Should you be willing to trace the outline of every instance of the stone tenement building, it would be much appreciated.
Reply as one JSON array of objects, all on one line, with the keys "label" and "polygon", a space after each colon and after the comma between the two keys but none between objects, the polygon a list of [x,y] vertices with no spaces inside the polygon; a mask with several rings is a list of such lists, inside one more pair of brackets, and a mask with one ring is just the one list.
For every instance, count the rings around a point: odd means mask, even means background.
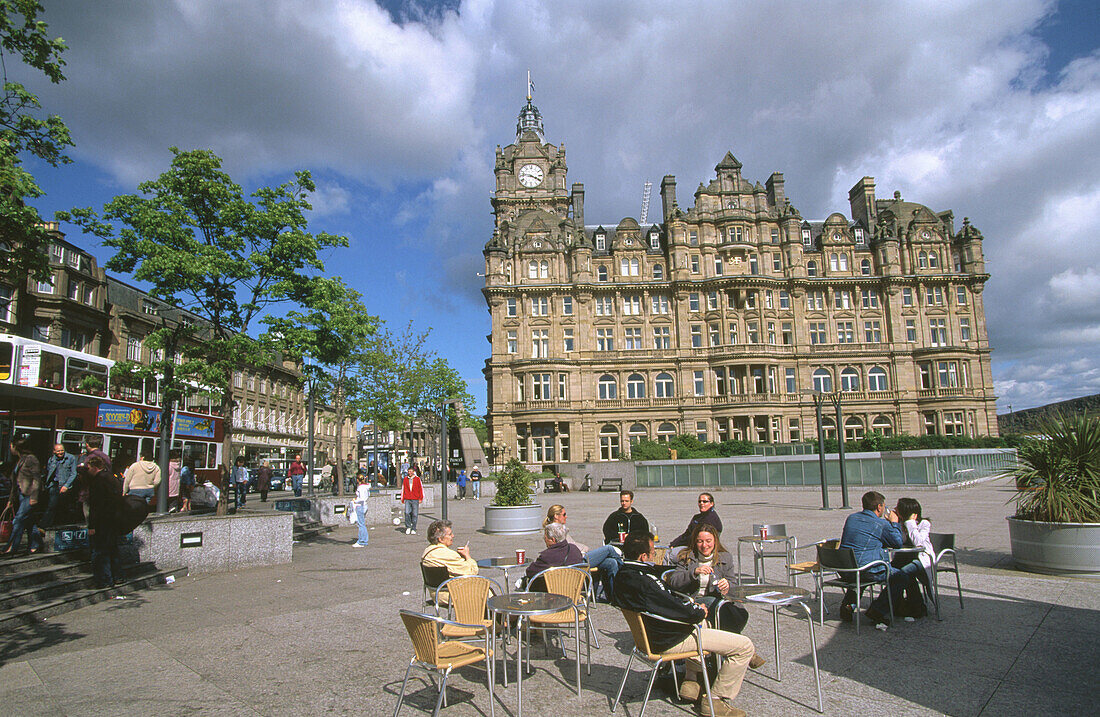
[{"label": "stone tenement building", "polygon": [[[851,219],[838,212],[820,221],[803,219],[786,195],[782,173],[773,173],[763,185],[743,178],[741,163],[728,153],[715,168],[716,177],[696,189],[692,208],[678,205],[675,177],[666,175],[660,185],[661,222],[641,225],[633,217],[602,225],[585,222],[583,184],[566,185],[565,148],[544,142],[541,114],[529,99],[519,115],[516,143],[496,151],[493,235],[485,245],[485,296],[491,316],[491,356],[486,362],[490,440],[510,447],[508,452],[531,464],[617,459],[632,441],[690,434],[709,441],[736,439],[775,443],[813,439],[817,429],[811,391],[842,392],[845,437],[856,438],[871,430],[886,434],[997,435],[982,289],[987,279],[980,232],[965,219],[957,230],[952,211],[936,211],[901,198],[877,199],[873,178],[862,177],[849,192]],[[827,435],[836,436],[835,420],[829,415],[822,420]]]}]

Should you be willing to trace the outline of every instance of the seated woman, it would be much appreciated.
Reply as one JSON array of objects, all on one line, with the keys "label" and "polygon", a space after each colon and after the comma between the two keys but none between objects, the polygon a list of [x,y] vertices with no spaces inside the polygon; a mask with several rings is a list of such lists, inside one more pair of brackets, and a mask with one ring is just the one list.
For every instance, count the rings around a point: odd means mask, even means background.
[{"label": "seated woman", "polygon": [[[669,545],[673,548],[678,547],[692,547],[696,529],[701,525],[706,524],[711,526],[716,534],[720,534],[722,530],[722,522],[714,508],[715,504],[713,493],[704,492],[699,495],[697,503],[699,510],[690,520],[684,532],[672,540]],[[670,551],[669,557],[673,556]],[[671,558],[668,562],[672,562]]]},{"label": "seated woman", "polygon": [[[562,505],[554,504],[548,509],[546,517],[543,522],[543,528],[547,527],[550,523],[557,523],[565,525],[567,520],[566,510]],[[582,555],[587,554],[589,550],[588,546],[574,540],[572,536],[567,533],[566,542],[575,545],[579,550]]]},{"label": "seated woman", "polygon": [[[899,499],[895,510],[901,522],[906,546],[925,549],[917,557],[925,571],[917,574],[917,580],[911,581],[904,591],[900,605],[895,605],[895,612],[907,621],[913,621],[928,614],[921,592],[922,585],[926,591],[930,591],[934,568],[933,562],[934,550],[930,540],[931,525],[929,520],[923,518],[921,505],[916,499],[904,497]],[[895,567],[901,567],[912,560],[912,554],[898,554],[895,558]]]},{"label": "seated woman", "polygon": [[[582,564],[584,560],[577,545],[568,541],[568,529],[563,523],[551,522],[544,527],[544,542],[546,547],[527,568],[524,583],[528,583],[539,573],[549,568]],[[530,589],[534,591],[545,591],[545,585],[541,578],[531,585]]]},{"label": "seated woman", "polygon": [[452,548],[454,537],[451,520],[437,520],[430,524],[428,531],[428,539],[429,545],[422,554],[421,563],[428,566],[445,567],[451,577],[463,575],[474,575],[478,573],[477,563],[471,558],[468,544],[457,548]]}]

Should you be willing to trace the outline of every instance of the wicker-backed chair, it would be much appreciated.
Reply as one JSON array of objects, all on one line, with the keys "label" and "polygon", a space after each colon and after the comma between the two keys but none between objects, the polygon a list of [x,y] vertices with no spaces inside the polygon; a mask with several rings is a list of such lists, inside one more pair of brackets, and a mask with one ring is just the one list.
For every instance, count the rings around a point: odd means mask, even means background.
[{"label": "wicker-backed chair", "polygon": [[493,691],[494,676],[493,657],[489,633],[485,633],[483,646],[457,641],[448,641],[441,639],[441,629],[446,626],[477,629],[478,625],[466,625],[437,616],[401,610],[400,615],[413,644],[414,654],[408,665],[393,717],[398,717],[411,671],[414,666],[431,674],[441,674],[441,682],[433,716],[438,715],[440,708],[446,704],[446,687],[448,678],[452,670],[481,662],[486,664],[486,676],[490,700],[490,714],[494,715],[495,698]]},{"label": "wicker-backed chair", "polygon": [[[449,578],[435,588],[437,611],[439,615],[439,606],[447,606],[448,618],[467,625],[484,625],[482,629],[462,628],[447,624],[441,628],[441,634],[450,639],[462,639],[472,637],[482,637],[484,633],[491,625],[488,615],[487,602],[491,595],[504,593],[503,588],[493,580],[482,576],[472,575]],[[445,593],[447,600],[441,600]]]},{"label": "wicker-backed chair", "polygon": [[[702,646],[702,625],[692,625],[646,612],[637,612],[619,607],[630,629],[634,642],[634,647],[630,655],[611,711],[614,713],[620,701],[632,662],[635,657],[644,662],[651,664],[652,668],[639,717],[643,717],[655,678],[662,664],[676,660],[696,658],[699,662],[702,672],[702,685],[706,692],[711,714],[714,714],[713,698],[710,689],[710,682],[706,669],[705,652]],[[642,616],[655,620],[684,625],[693,628],[696,644],[696,650],[673,652],[656,652],[651,648]],[[675,684],[675,670],[671,670]]]},{"label": "wicker-backed chair", "polygon": [[[817,546],[818,560],[822,571],[831,571],[837,574],[836,579],[822,580],[821,584],[822,588],[826,586],[839,587],[845,590],[853,590],[856,594],[856,603],[854,613],[857,635],[860,627],[860,611],[859,604],[864,590],[875,585],[883,585],[888,587],[889,565],[885,560],[872,561],[863,565],[857,565],[854,552],[851,548],[830,548],[823,545]],[[864,572],[876,566],[882,566],[884,573],[882,577],[876,578]],[[823,588],[819,594],[820,622],[823,626],[824,606]],[[892,594],[887,588],[887,595],[889,603],[889,616],[893,616]]]},{"label": "wicker-backed chair", "polygon": [[[940,620],[940,605],[938,575],[942,572],[951,572],[955,573],[959,600],[961,609],[963,609],[963,602],[961,588],[961,581],[955,549],[955,534],[930,533],[929,538],[933,548],[934,581],[933,588],[936,617]],[[950,558],[951,564],[947,565],[947,558]]]},{"label": "wicker-backed chair", "polygon": [[792,585],[797,585],[797,578],[806,575],[810,575],[814,582],[814,597],[819,599],[822,587],[822,574],[820,564],[816,558],[816,549],[819,544],[831,548],[838,548],[840,539],[823,539],[816,542],[798,546],[792,549],[795,558],[799,557],[797,552],[809,549],[815,550],[814,559],[788,563],[786,567]]},{"label": "wicker-backed chair", "polygon": [[[567,596],[573,603],[573,608],[550,614],[531,616],[526,622],[527,630],[557,631],[570,630],[577,630],[575,637],[577,656],[577,688],[579,696],[581,687],[580,652],[580,628],[585,630],[587,674],[591,675],[591,649],[592,635],[595,629],[592,622],[590,601],[591,589],[591,573],[578,567],[566,566],[548,568],[534,575],[529,584],[533,585],[542,580],[546,592]],[[560,646],[565,657],[564,639]],[[527,653],[528,662],[530,658],[530,649]]]}]

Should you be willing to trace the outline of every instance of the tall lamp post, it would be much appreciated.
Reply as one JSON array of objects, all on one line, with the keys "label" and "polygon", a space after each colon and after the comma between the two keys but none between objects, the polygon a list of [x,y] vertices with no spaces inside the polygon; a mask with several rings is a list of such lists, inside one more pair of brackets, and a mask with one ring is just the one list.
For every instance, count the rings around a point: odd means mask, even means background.
[{"label": "tall lamp post", "polygon": [[824,431],[822,423],[822,404],[824,400],[825,394],[816,390],[806,390],[801,393],[811,396],[815,406],[816,422],[818,438],[818,449],[820,482],[822,495],[822,510],[830,510],[827,484],[824,441]]},{"label": "tall lamp post", "polygon": [[448,516],[448,505],[447,501],[448,481],[447,431],[446,414],[446,409],[448,405],[452,405],[457,406],[461,405],[461,401],[444,399],[440,403],[440,418],[441,422],[440,437],[440,455],[441,495],[442,516],[443,520],[447,520]]},{"label": "tall lamp post", "polygon": [[842,391],[825,392],[814,389],[802,393],[811,395],[814,401],[817,425],[819,465],[821,480],[823,510],[830,509],[827,488],[825,454],[824,443],[825,439],[822,421],[822,407],[824,402],[827,398],[834,406],[838,445],[838,463],[842,495],[842,508],[846,509],[850,508],[846,476],[845,456],[842,407]]},{"label": "tall lamp post", "polygon": [[845,450],[844,441],[845,443],[844,427],[841,404],[842,400],[842,391],[834,391],[828,395],[835,408],[835,415],[838,445],[838,452],[839,470],[842,495],[842,509],[850,509],[847,484],[846,479]]},{"label": "tall lamp post", "polygon": [[[308,493],[312,497],[315,492],[313,475],[314,463],[314,443],[315,425],[314,402],[314,386],[315,382],[311,373],[307,372],[308,397],[307,438],[307,463],[306,467],[307,473],[306,478],[308,485]],[[309,366],[309,356],[304,357],[308,369]]]}]

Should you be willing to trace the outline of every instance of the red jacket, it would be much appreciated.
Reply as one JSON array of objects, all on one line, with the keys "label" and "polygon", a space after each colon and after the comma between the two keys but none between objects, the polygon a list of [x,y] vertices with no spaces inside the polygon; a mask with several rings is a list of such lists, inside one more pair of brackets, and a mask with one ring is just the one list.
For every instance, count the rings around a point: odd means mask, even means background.
[{"label": "red jacket", "polygon": [[422,501],[424,496],[421,481],[419,477],[414,475],[411,480],[407,475],[402,482],[402,501],[411,500]]}]

